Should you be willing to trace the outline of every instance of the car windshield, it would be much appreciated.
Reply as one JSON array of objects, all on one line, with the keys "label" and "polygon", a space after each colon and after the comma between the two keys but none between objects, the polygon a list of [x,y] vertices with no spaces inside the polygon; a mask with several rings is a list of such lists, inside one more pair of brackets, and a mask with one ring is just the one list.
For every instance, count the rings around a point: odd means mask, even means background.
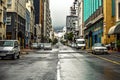
[{"label": "car windshield", "polygon": [[8,47],[12,47],[13,45],[13,41],[0,41],[0,47],[5,47],[3,46]]},{"label": "car windshield", "polygon": [[79,44],[84,44],[86,42],[84,41],[78,41]]},{"label": "car windshield", "polygon": [[97,43],[93,46],[98,47],[103,47],[104,45],[100,43]]}]

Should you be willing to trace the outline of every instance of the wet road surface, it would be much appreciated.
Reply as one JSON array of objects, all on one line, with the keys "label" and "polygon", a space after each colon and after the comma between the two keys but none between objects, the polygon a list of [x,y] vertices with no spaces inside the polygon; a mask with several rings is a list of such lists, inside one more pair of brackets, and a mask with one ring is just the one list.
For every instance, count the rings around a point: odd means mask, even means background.
[{"label": "wet road surface", "polygon": [[78,51],[73,50],[70,48],[65,47],[61,47],[59,50],[59,69],[58,71],[60,75],[59,78],[59,80],[119,80],[120,78],[120,62],[119,64],[120,58],[119,59],[117,55],[117,58],[112,58],[116,55],[94,55],[90,53],[88,53],[85,51],[80,51],[76,50]]},{"label": "wet road surface", "polygon": [[0,60],[0,80],[56,80],[56,75],[57,73],[56,74],[57,59],[58,61],[57,54],[55,53],[42,53],[41,51],[41,54],[38,54],[38,52],[36,53],[37,52],[32,52],[26,55],[22,55],[20,59],[18,60],[10,60],[6,59],[4,60]]},{"label": "wet road surface", "polygon": [[0,80],[119,80],[120,78],[120,59],[117,54],[117,58],[116,55],[94,55],[83,50],[75,50],[69,47],[61,45],[59,48],[51,50],[38,50],[34,52],[29,52],[29,54],[23,55],[22,55],[20,59],[16,60],[11,60],[7,59],[3,60],[0,60]]}]

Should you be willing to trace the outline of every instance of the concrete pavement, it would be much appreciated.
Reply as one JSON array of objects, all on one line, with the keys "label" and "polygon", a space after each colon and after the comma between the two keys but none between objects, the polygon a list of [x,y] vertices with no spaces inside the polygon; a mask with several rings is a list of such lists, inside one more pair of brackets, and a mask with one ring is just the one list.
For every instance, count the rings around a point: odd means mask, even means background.
[{"label": "concrete pavement", "polygon": [[34,51],[34,49],[26,48],[25,48],[23,49],[21,49],[21,54],[30,54],[28,53]]}]

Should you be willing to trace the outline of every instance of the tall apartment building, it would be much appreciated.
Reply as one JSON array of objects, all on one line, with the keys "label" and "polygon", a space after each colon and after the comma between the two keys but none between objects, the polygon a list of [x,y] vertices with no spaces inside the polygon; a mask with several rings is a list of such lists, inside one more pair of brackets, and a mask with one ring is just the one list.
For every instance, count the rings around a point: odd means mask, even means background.
[{"label": "tall apartment building", "polygon": [[83,28],[84,24],[83,17],[84,16],[83,13],[83,0],[77,0],[78,6],[78,23],[79,35],[78,33],[79,37],[84,37],[84,32]]},{"label": "tall apartment building", "polygon": [[114,36],[108,36],[108,31],[112,25],[113,26],[115,23],[115,13],[114,9],[115,11],[114,6],[115,6],[114,3],[115,0],[84,0],[84,30],[85,28],[84,32],[87,43],[87,47],[90,48],[91,48],[91,46],[95,43],[99,42],[105,44],[109,44],[115,40]]},{"label": "tall apartment building", "polygon": [[40,0],[40,17],[39,15],[41,27],[41,42],[44,42],[44,0]]},{"label": "tall apartment building", "polygon": [[50,32],[52,29],[52,24],[50,11],[49,4],[49,0],[40,0],[40,15],[41,13],[40,17],[41,29],[41,42],[49,42],[50,36]]},{"label": "tall apartment building", "polygon": [[26,7],[26,21],[25,34],[25,43],[26,47],[25,45],[26,48],[30,47],[31,36],[30,33],[31,35],[30,30],[30,13]]},{"label": "tall apartment building", "polygon": [[78,5],[79,5],[77,0],[76,0],[72,3],[74,4],[70,7],[70,15],[66,17],[66,23],[67,33],[72,32],[74,34],[74,38],[72,39],[79,38],[79,28],[78,21],[78,17],[79,11],[78,13],[79,9],[78,11]]},{"label": "tall apartment building", "polygon": [[42,0],[32,0],[34,1],[34,5],[35,15],[35,32],[36,38],[36,42],[41,42],[41,29],[40,16],[40,1]]},{"label": "tall apartment building", "polygon": [[72,32],[75,28],[75,21],[77,20],[77,16],[70,15],[66,17],[66,23],[67,33]]},{"label": "tall apartment building", "polygon": [[24,42],[25,33],[24,35],[25,31],[25,22],[26,16],[25,18],[26,14],[25,16],[26,10],[26,0],[7,0],[7,22],[6,35],[7,39],[18,39],[19,40],[22,47],[24,47],[25,43]]},{"label": "tall apartment building", "polygon": [[0,0],[0,41],[2,39],[6,39],[6,12],[7,4],[6,0]]},{"label": "tall apartment building", "polygon": [[35,29],[34,22],[35,24],[35,13],[33,0],[27,0],[26,7],[30,13],[30,33],[31,41],[30,39],[31,42],[29,43],[34,42],[36,41],[36,37],[34,29]]}]

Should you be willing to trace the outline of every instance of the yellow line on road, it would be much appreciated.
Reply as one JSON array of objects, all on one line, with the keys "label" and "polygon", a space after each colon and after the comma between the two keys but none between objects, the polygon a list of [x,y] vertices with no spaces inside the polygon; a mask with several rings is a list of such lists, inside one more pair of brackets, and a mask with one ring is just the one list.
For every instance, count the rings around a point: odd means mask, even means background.
[{"label": "yellow line on road", "polygon": [[95,55],[91,54],[91,55],[96,56],[96,57],[104,60],[115,64],[120,65],[120,63],[109,59],[105,58]]}]

